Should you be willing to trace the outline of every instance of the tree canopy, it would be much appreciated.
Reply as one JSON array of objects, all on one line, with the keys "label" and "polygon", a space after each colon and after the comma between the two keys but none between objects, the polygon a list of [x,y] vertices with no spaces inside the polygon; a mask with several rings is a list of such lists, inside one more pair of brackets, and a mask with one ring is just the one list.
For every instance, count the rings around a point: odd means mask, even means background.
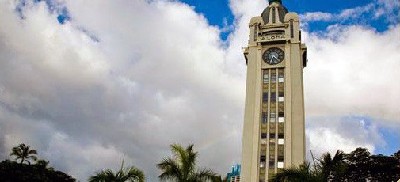
[{"label": "tree canopy", "polygon": [[[37,160],[37,151],[30,149],[30,146],[26,145],[22,143],[22,144],[12,148],[12,151],[10,155],[15,157],[15,161],[5,160],[0,163],[0,181],[3,182],[55,182],[53,181],[62,182],[72,182],[77,181],[67,174],[60,171],[55,170],[48,166],[49,162],[44,160]],[[33,161],[36,161],[36,163],[32,164]]]},{"label": "tree canopy", "polygon": [[211,169],[204,168],[198,169],[196,167],[196,161],[198,153],[193,150],[193,144],[188,146],[185,148],[177,144],[171,145],[171,149],[173,153],[173,157],[168,157],[163,159],[157,166],[163,172],[159,176],[160,180],[170,180],[178,182],[194,182],[215,181],[221,181],[221,178],[214,173]]},{"label": "tree canopy", "polygon": [[114,173],[111,169],[106,169],[101,171],[94,175],[89,178],[89,182],[144,182],[145,180],[145,176],[143,172],[137,168],[133,166],[126,168],[124,168],[124,162],[122,162],[121,167],[118,171]]},{"label": "tree canopy", "polygon": [[31,151],[30,146],[26,145],[23,143],[19,145],[12,148],[12,152],[11,152],[10,156],[15,156],[15,160],[18,161],[19,159],[21,164],[25,162],[26,162],[29,164],[31,164],[31,162],[30,160],[36,161],[37,159],[37,152],[36,150],[32,150]]},{"label": "tree canopy", "polygon": [[358,148],[348,154],[341,151],[339,149],[333,157],[328,153],[323,154],[319,159],[314,159],[314,164],[311,168],[309,164],[304,164],[298,167],[288,169],[284,169],[277,173],[270,181],[278,182],[283,181],[337,181],[396,181],[400,179],[400,151],[390,156],[378,155],[371,155],[367,149],[363,148]]}]

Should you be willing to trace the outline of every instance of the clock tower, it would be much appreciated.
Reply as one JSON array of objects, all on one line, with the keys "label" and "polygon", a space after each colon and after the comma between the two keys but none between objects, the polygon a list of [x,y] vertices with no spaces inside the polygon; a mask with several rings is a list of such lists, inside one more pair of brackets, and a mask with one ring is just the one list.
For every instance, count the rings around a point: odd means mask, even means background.
[{"label": "clock tower", "polygon": [[247,66],[246,97],[242,147],[242,160],[241,181],[250,182],[265,182],[281,169],[301,165],[305,160],[305,134],[303,84],[303,69],[307,64],[307,49],[305,45],[301,43],[301,32],[299,28],[299,16],[294,13],[290,13],[283,5],[281,0],[269,0],[269,6],[262,12],[260,16],[251,18],[249,26],[250,32],[248,47],[243,48]]}]

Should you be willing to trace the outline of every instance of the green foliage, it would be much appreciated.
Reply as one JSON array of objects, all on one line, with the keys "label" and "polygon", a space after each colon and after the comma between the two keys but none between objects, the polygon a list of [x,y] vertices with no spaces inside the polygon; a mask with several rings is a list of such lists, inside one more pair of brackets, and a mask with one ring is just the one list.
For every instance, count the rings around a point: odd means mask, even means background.
[{"label": "green foliage", "polygon": [[36,154],[37,156],[37,152],[36,150],[32,150],[31,151],[30,146],[26,145],[23,143],[17,146],[12,148],[12,152],[11,152],[10,156],[15,156],[15,160],[17,161],[20,160],[20,164],[27,162],[30,166],[30,160],[36,161],[37,159]]},{"label": "green foliage", "polygon": [[189,145],[188,147],[184,148],[180,145],[176,144],[171,145],[171,149],[173,153],[173,157],[164,158],[157,166],[163,172],[159,177],[162,181],[169,180],[179,182],[196,182],[213,181],[218,182],[216,181],[221,181],[221,178],[215,174],[212,170],[204,168],[200,169],[196,169],[196,160],[198,153],[193,151],[193,144]]},{"label": "green foliage", "polygon": [[315,172],[316,171],[311,170],[310,164],[306,163],[305,163],[297,167],[295,167],[287,169],[283,169],[270,179],[269,181],[274,182],[281,182],[285,181],[296,182],[302,182],[306,181],[311,182],[317,182],[321,181],[322,178],[320,174]]},{"label": "green foliage", "polygon": [[339,181],[397,181],[400,177],[400,151],[391,156],[375,155],[371,155],[366,148],[358,148],[349,154],[347,154],[338,150],[333,157],[328,153],[324,154],[318,159],[314,159],[314,166],[312,167],[308,164],[304,164],[294,168],[287,169],[283,169],[270,179],[270,181],[277,182],[287,182],[310,181],[312,182]]},{"label": "green foliage", "polygon": [[[36,150],[31,150],[30,147],[24,144],[21,144],[12,148],[11,156],[15,156],[15,161],[7,160],[0,162],[0,181],[3,182],[56,182],[73,182],[77,180],[68,175],[60,171],[57,171],[52,168],[48,167],[49,162],[44,160],[37,160],[37,154]],[[31,160],[36,162],[35,164],[31,165]]]},{"label": "green foliage", "polygon": [[137,168],[133,166],[127,168],[123,168],[124,162],[122,162],[121,167],[116,173],[109,169],[103,170],[95,175],[89,178],[89,182],[139,182],[143,182],[145,181],[145,177],[143,172]]},{"label": "green foliage", "polygon": [[21,164],[14,161],[5,160],[5,161],[0,162],[0,181],[5,182],[56,182],[54,181],[61,182],[75,182],[76,180],[70,176],[64,173],[42,165],[43,164],[32,164],[34,165]]}]

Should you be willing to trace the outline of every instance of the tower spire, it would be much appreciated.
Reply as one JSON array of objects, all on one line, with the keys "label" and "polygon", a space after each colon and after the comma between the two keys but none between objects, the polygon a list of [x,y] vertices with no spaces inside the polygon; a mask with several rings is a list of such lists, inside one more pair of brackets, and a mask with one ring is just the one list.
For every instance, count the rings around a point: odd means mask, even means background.
[{"label": "tower spire", "polygon": [[278,2],[276,3],[282,4],[282,0],[269,0],[269,4],[272,4],[274,2]]}]

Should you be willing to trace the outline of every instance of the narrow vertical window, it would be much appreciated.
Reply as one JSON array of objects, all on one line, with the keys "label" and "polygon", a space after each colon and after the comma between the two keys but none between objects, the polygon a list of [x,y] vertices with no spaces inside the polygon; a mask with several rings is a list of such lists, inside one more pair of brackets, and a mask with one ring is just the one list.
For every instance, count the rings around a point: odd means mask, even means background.
[{"label": "narrow vertical window", "polygon": [[253,38],[255,42],[257,39],[257,32],[258,34],[257,29],[257,25],[254,25],[254,37]]},{"label": "narrow vertical window", "polygon": [[284,163],[282,162],[278,162],[278,168],[282,169],[283,167],[284,169]]},{"label": "narrow vertical window", "polygon": [[267,73],[265,73],[263,79],[264,84],[265,83],[269,83],[269,74]]},{"label": "narrow vertical window", "polygon": [[265,124],[267,123],[267,119],[268,115],[266,112],[263,112],[262,115],[262,123]]},{"label": "narrow vertical window", "polygon": [[272,8],[272,23],[276,23],[276,8]]},{"label": "narrow vertical window", "polygon": [[271,118],[276,118],[276,113],[275,112],[271,112],[270,117]]},{"label": "narrow vertical window", "polygon": [[279,98],[278,99],[279,102],[284,102],[284,92],[279,92],[278,95]]},{"label": "narrow vertical window", "polygon": [[293,20],[290,20],[290,30],[291,38],[294,38],[294,33]]},{"label": "narrow vertical window", "polygon": [[265,162],[266,160],[266,156],[264,155],[262,155],[260,159],[260,162]]},{"label": "narrow vertical window", "polygon": [[267,133],[261,133],[261,137],[262,139],[266,139],[267,137]]},{"label": "narrow vertical window", "polygon": [[284,73],[279,73],[278,77],[278,81],[279,83],[283,83],[284,81]]},{"label": "narrow vertical window", "polygon": [[275,135],[276,137],[275,133],[270,133],[270,136],[268,136],[272,139],[275,139]]},{"label": "narrow vertical window", "polygon": [[276,83],[276,73],[271,73],[271,81],[272,83]]},{"label": "narrow vertical window", "polygon": [[271,112],[270,116],[270,120],[272,123],[276,122],[276,113],[275,112]]},{"label": "narrow vertical window", "polygon": [[268,94],[269,93],[265,92],[263,94],[263,100],[264,102],[268,102]]},{"label": "narrow vertical window", "polygon": [[274,160],[270,160],[269,163],[269,167],[271,168],[275,168],[275,161]]},{"label": "narrow vertical window", "polygon": [[271,92],[271,102],[276,102],[276,92]]}]

